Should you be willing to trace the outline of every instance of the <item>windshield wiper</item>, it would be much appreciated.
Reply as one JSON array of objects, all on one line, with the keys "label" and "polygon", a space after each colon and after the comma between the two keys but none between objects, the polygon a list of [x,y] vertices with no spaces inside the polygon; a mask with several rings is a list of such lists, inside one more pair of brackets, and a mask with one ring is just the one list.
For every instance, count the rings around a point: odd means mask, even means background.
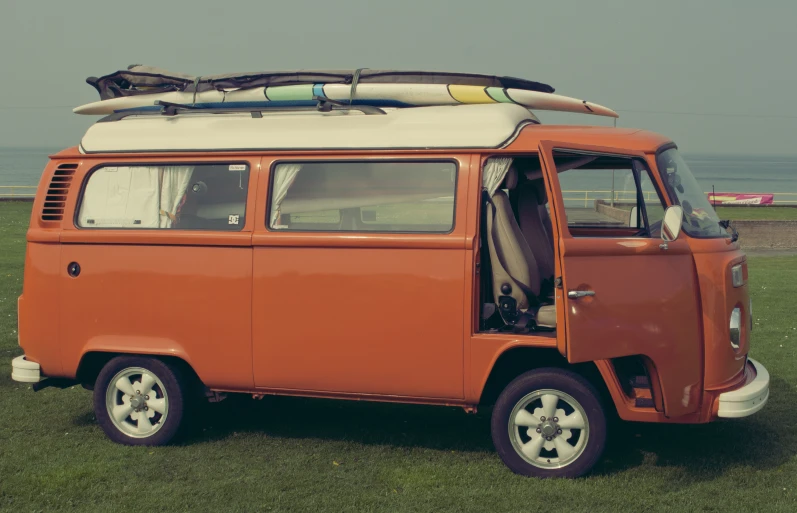
[{"label": "windshield wiper", "polygon": [[735,242],[739,239],[739,235],[738,232],[734,226],[732,225],[730,220],[720,220],[719,225],[727,231],[729,227],[732,231],[731,239],[732,238],[731,242]]}]

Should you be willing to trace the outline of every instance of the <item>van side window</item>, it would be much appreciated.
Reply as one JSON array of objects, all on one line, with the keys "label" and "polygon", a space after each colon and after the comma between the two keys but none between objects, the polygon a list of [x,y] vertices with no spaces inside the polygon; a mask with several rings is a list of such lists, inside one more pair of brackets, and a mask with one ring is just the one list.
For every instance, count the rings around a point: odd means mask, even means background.
[{"label": "van side window", "polygon": [[343,231],[447,233],[453,229],[457,167],[451,161],[425,162],[412,161],[396,162],[314,162],[277,163],[272,172],[271,197],[268,223],[269,229],[284,231]]},{"label": "van side window", "polygon": [[554,152],[554,159],[557,170],[569,231],[574,237],[659,237],[664,206],[647,166],[642,160],[611,156],[595,156]]},{"label": "van side window", "polygon": [[246,201],[249,178],[249,166],[245,164],[209,164],[142,166],[108,166],[97,169],[90,175],[82,196],[76,223],[81,228],[219,230],[228,231],[241,231],[245,223]]}]

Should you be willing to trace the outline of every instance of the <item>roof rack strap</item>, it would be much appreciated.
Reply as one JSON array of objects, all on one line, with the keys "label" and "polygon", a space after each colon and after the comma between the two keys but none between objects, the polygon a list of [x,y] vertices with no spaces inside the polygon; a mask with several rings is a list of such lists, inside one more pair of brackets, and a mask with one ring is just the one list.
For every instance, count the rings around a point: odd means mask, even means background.
[{"label": "roof rack strap", "polygon": [[355,95],[357,86],[359,82],[360,76],[362,71],[369,68],[359,68],[354,71],[350,92],[349,105],[353,105],[353,100]]}]

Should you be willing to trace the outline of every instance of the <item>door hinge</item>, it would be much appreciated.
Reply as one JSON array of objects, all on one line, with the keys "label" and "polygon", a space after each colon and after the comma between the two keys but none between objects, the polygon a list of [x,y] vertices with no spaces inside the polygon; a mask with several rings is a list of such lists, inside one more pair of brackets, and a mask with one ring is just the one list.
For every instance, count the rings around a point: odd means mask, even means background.
[{"label": "door hinge", "polygon": [[556,277],[554,281],[554,285],[556,289],[561,289],[562,287],[562,278],[560,277]]}]

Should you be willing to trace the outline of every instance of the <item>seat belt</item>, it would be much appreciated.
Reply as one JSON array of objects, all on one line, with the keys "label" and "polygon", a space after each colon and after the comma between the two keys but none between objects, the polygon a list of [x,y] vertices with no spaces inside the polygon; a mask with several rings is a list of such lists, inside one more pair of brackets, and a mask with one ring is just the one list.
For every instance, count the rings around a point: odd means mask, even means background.
[{"label": "seat belt", "polygon": [[[481,305],[487,305],[489,299],[489,303],[495,304],[495,300],[492,289],[489,285],[492,273],[492,264],[491,260],[488,240],[487,219],[487,202],[489,198],[487,191],[482,191],[483,206],[481,213],[480,225],[482,229],[480,236],[480,249],[479,253],[480,257],[480,293]],[[486,322],[488,318],[484,318],[483,306],[480,309],[480,330],[484,331],[486,328]],[[494,314],[494,310],[490,315],[490,317]]]},{"label": "seat belt", "polygon": [[[546,298],[551,297],[554,293],[554,287],[553,278],[541,279],[540,286],[540,292],[539,297]],[[519,187],[513,191],[511,191],[509,196],[511,205],[515,216],[519,224],[521,220],[519,213],[519,205],[521,188]],[[540,222],[542,225],[543,231],[547,234],[544,224],[540,218]],[[527,191],[530,186],[528,182],[523,186]],[[531,194],[537,195],[536,189],[531,191]],[[538,196],[535,201],[540,201]]]}]

